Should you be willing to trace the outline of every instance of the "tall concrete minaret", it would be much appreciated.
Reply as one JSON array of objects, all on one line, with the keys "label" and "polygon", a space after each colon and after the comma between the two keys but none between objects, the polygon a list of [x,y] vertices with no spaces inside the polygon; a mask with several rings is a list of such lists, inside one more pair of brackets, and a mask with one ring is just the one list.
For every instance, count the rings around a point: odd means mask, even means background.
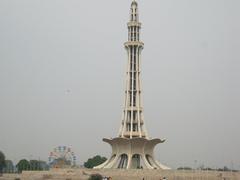
[{"label": "tall concrete minaret", "polygon": [[124,44],[127,51],[128,57],[127,69],[126,76],[126,84],[123,115],[120,128],[118,137],[111,139],[102,139],[111,145],[112,149],[112,154],[110,158],[104,163],[94,168],[100,169],[104,168],[133,169],[137,169],[141,168],[146,169],[169,169],[169,168],[161,164],[155,159],[153,151],[155,146],[159,143],[163,143],[165,140],[157,139],[150,139],[144,126],[144,122],[142,101],[141,94],[142,94],[141,87],[141,80],[140,76],[141,72],[141,52],[143,48],[144,44],[140,40],[140,34],[141,24],[139,21],[138,6],[137,2],[133,0],[130,11],[130,20],[128,23],[128,41]]},{"label": "tall concrete minaret", "polygon": [[138,5],[136,1],[133,1],[131,5],[130,14],[130,20],[127,25],[128,25],[128,41],[124,44],[127,51],[128,57],[127,69],[126,76],[126,86],[125,93],[124,108],[123,112],[122,121],[119,133],[119,137],[131,138],[140,137],[148,138],[147,132],[144,126],[143,108],[141,94],[142,94],[141,85],[141,80],[140,76],[141,72],[141,52],[143,48],[144,44],[140,40],[140,34],[141,24],[139,21]]}]

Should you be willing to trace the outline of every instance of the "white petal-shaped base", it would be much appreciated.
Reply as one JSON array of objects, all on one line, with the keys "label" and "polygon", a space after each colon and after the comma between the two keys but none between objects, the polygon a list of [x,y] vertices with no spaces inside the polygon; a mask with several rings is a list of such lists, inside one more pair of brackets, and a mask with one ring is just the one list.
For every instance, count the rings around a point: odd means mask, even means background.
[{"label": "white petal-shaped base", "polygon": [[159,162],[155,160],[153,152],[155,146],[160,143],[162,143],[166,140],[155,139],[151,139],[151,140],[144,138],[135,138],[131,139],[125,138],[116,138],[112,139],[104,139],[102,140],[108,143],[112,146],[112,156],[104,163],[98,166],[94,167],[96,169],[113,169],[117,168],[122,169],[141,169],[139,168],[146,169],[162,169],[166,170],[170,168],[163,165],[159,163]]}]

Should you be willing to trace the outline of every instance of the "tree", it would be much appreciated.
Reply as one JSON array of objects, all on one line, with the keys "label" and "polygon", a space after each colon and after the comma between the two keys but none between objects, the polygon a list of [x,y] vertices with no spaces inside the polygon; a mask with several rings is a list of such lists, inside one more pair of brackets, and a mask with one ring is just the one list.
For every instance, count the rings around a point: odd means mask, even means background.
[{"label": "tree", "polygon": [[98,174],[92,174],[89,178],[88,180],[102,180],[103,179],[102,175]]},{"label": "tree", "polygon": [[47,162],[39,160],[38,162],[39,162],[40,169],[43,170],[49,170],[49,164],[48,166]]},{"label": "tree", "polygon": [[30,160],[29,165],[30,163],[30,170],[35,171],[41,171],[49,169],[48,168],[48,166],[46,162],[45,161],[35,160]]},{"label": "tree", "polygon": [[14,165],[12,161],[10,160],[5,160],[5,167],[3,172],[6,173],[13,173],[14,171]]},{"label": "tree", "polygon": [[20,160],[16,166],[18,170],[19,174],[20,173],[24,170],[29,170],[30,168],[30,163],[25,159],[21,159],[23,160]]},{"label": "tree", "polygon": [[42,168],[40,166],[40,162],[37,160],[30,160],[29,164],[30,166],[30,170],[36,171],[37,170],[42,170]]},{"label": "tree", "polygon": [[192,170],[192,168],[190,167],[181,167],[177,168],[177,170]]},{"label": "tree", "polygon": [[0,177],[2,174],[3,168],[4,168],[6,164],[5,161],[5,157],[4,152],[3,154],[0,150]]},{"label": "tree", "polygon": [[231,171],[231,169],[230,169],[226,166],[224,166],[223,171]]},{"label": "tree", "polygon": [[105,162],[107,159],[106,157],[102,157],[98,155],[92,158],[88,159],[88,161],[84,163],[84,167],[88,168],[92,168],[101,164]]}]

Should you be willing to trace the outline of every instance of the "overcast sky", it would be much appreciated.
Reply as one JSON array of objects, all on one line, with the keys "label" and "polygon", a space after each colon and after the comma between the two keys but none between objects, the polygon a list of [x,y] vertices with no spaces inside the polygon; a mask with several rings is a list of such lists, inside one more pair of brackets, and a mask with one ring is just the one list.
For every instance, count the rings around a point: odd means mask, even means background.
[{"label": "overcast sky", "polygon": [[[109,156],[111,152],[110,146],[102,142],[102,138],[116,137],[120,124],[123,105],[125,73],[127,60],[127,56],[123,44],[127,39],[127,28],[126,24],[129,19],[130,0],[91,0],[0,0],[0,149],[6,154],[7,158],[16,161],[22,158],[31,158],[47,160],[49,152],[59,145],[71,146],[80,164],[96,154]],[[240,0],[139,0],[140,20],[143,24],[141,39],[145,44],[145,48],[142,54],[142,70],[145,122],[151,138],[167,138],[166,142],[157,146],[155,153],[158,160],[171,167],[205,165],[213,167],[231,166],[232,163],[236,169],[240,169],[240,31]]]}]

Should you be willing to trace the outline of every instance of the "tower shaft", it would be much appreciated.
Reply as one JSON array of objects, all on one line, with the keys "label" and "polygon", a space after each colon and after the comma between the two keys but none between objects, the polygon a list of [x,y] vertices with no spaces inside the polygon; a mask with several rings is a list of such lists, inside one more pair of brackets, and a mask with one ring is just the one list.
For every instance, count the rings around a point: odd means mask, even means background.
[{"label": "tower shaft", "polygon": [[124,107],[121,126],[120,128],[119,137],[130,138],[134,138],[139,137],[148,138],[148,137],[144,124],[142,100],[141,93],[142,95],[141,86],[141,80],[140,76],[141,70],[141,54],[144,44],[140,40],[140,35],[141,23],[139,22],[138,5],[134,0],[131,5],[130,14],[130,20],[128,23],[128,41],[124,44],[127,51],[128,59],[126,77],[126,85],[125,94]]}]

